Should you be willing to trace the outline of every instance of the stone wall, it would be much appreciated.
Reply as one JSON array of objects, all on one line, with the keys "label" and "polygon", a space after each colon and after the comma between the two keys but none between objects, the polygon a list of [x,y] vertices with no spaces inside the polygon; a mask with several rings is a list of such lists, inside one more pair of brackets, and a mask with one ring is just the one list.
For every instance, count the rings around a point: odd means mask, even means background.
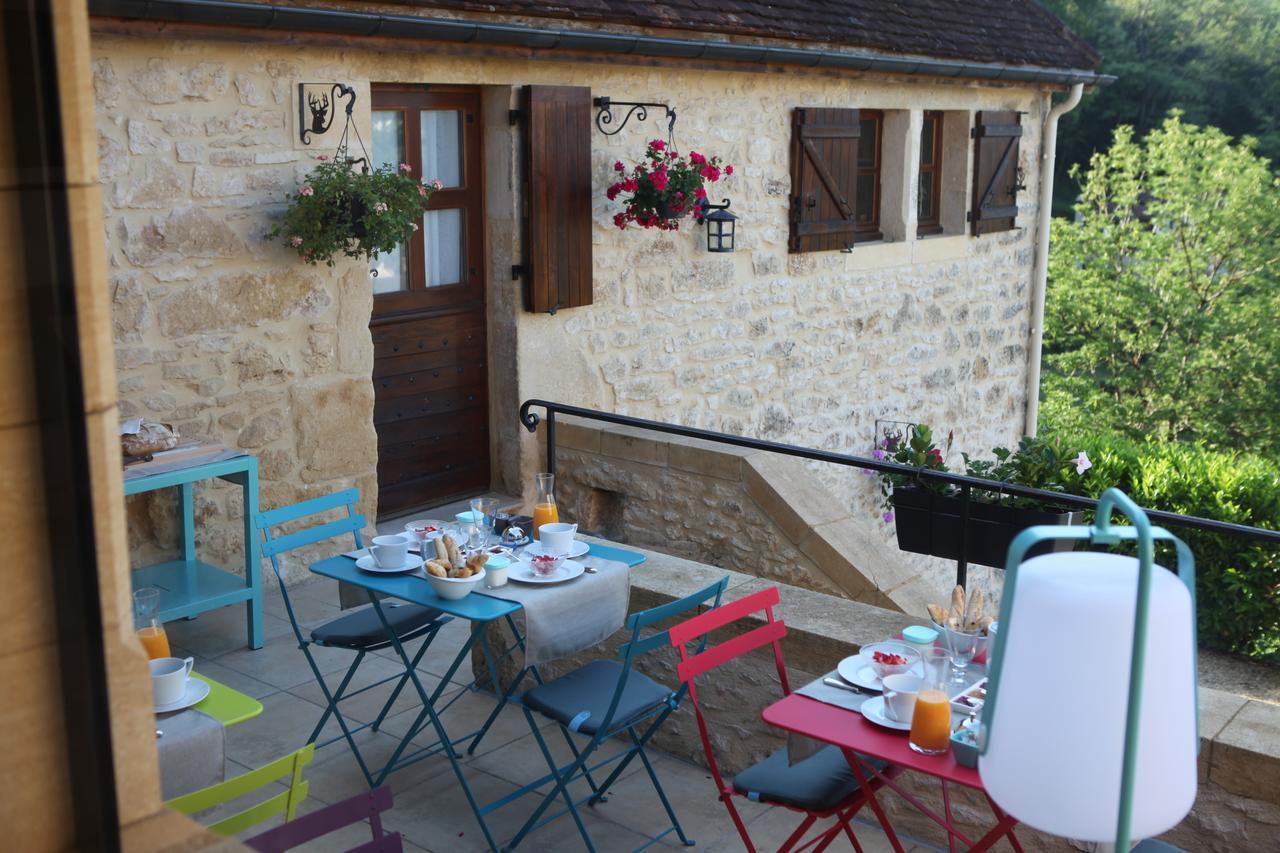
[{"label": "stone wall", "polygon": [[[375,506],[369,286],[360,263],[313,268],[263,237],[313,161],[295,141],[294,92],[299,81],[341,80],[355,86],[357,125],[368,140],[370,82],[458,83],[485,86],[490,330],[494,338],[490,361],[496,487],[520,493],[538,466],[537,443],[519,428],[515,411],[521,399],[535,396],[836,450],[866,451],[876,418],[910,419],[957,427],[958,448],[984,448],[1014,438],[1021,428],[1040,125],[1049,93],[1029,88],[800,72],[777,74],[447,55],[406,43],[404,52],[120,36],[102,22],[93,40],[95,89],[122,415],[159,419],[260,456],[264,507],[351,485],[361,487],[367,513]],[[739,216],[739,250],[728,256],[708,255],[701,228],[666,235],[612,228],[614,205],[603,197],[615,160],[635,158],[658,127],[634,123],[615,138],[594,134],[594,305],[549,316],[524,314],[508,269],[520,257],[518,129],[500,123],[517,86],[532,83],[581,85],[616,99],[672,101],[679,111],[678,144],[727,157],[738,168],[723,187]],[[885,145],[901,153],[897,208],[884,212],[895,240],[840,253],[786,254],[791,109],[820,104],[890,110]],[[916,240],[914,217],[915,137],[923,108],[951,110],[966,121],[976,108],[1026,111],[1020,163],[1027,176],[1018,230],[977,239],[955,234]],[[233,566],[239,558],[232,491],[198,490],[201,547]],[[159,496],[130,503],[135,560],[171,546],[171,502]],[[872,506],[868,484],[817,471],[844,505]],[[970,169],[967,138],[956,138],[949,159]]]},{"label": "stone wall", "polygon": [[[1187,851],[1222,853],[1280,850],[1280,705],[1204,686],[1217,677],[1212,662],[1201,657],[1199,790],[1192,812],[1162,839]],[[922,620],[863,603],[779,584],[781,602],[775,613],[788,625],[782,645],[792,690],[830,671],[838,660]],[[767,648],[734,661],[699,679],[699,702],[708,719],[718,763],[726,774],[737,772],[785,745],[780,733],[760,720],[760,712],[781,695],[771,654]],[[727,576],[725,601],[735,601],[773,584],[752,576],[642,549],[649,559],[631,571],[631,611],[653,607],[692,594]],[[658,748],[706,765],[693,713],[687,700],[653,739]],[[882,797],[894,828],[945,849],[948,840],[937,827],[892,793]],[[979,838],[993,822],[988,805],[976,792],[952,788],[952,804],[959,827],[972,838]],[[616,648],[630,637],[621,630],[600,647],[577,657],[539,668],[545,679],[572,669],[594,658],[616,659]],[[1027,849],[1065,853],[1094,848],[1019,827],[1018,836]],[[664,684],[676,685],[674,653],[662,649],[643,658],[639,669]],[[906,773],[901,779],[910,792],[941,814],[943,806],[935,779]],[[484,659],[475,650],[472,664],[482,673]],[[1268,674],[1271,690],[1280,680],[1274,670]],[[714,641],[721,642],[729,635],[722,632]],[[515,674],[509,663],[504,676]]]}]

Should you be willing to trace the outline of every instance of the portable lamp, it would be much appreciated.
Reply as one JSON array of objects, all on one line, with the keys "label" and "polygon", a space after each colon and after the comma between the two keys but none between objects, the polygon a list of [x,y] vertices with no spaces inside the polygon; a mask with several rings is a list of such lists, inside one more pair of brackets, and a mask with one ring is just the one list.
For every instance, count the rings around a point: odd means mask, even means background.
[{"label": "portable lamp", "polygon": [[[1021,822],[1048,833],[1084,841],[1115,842],[1115,850],[1128,851],[1130,839],[1155,837],[1176,825],[1189,812],[1196,795],[1198,746],[1194,561],[1188,546],[1164,529],[1152,526],[1143,510],[1114,487],[1101,496],[1093,526],[1036,526],[1021,532],[1010,546],[987,701],[982,713],[981,779],[993,801]],[[1058,552],[1022,561],[1030,547],[1049,539],[1077,539],[1099,546],[1136,541],[1137,558],[1096,551]],[[1154,563],[1154,541],[1173,541],[1178,557],[1177,576]],[[1112,509],[1120,509],[1133,526],[1112,526]]]}]

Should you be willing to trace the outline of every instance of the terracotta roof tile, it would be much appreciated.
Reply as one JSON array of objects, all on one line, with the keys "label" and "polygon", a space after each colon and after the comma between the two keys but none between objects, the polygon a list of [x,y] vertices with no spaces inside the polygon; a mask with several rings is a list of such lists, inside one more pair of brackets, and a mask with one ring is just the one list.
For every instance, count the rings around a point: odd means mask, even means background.
[{"label": "terracotta roof tile", "polygon": [[1096,69],[1101,56],[1034,0],[771,0],[555,0],[549,3],[542,0],[407,0],[414,5],[514,15],[524,15],[818,42],[833,47],[861,48],[950,59],[1077,69]]}]

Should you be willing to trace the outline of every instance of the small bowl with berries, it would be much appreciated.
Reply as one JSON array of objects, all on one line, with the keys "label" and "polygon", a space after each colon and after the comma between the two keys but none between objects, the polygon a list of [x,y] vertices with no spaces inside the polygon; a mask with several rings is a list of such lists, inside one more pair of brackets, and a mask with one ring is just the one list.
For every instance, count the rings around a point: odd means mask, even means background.
[{"label": "small bowl with berries", "polygon": [[895,642],[881,642],[862,646],[861,655],[870,665],[875,674],[879,679],[906,672],[922,659],[917,650],[903,643]]}]

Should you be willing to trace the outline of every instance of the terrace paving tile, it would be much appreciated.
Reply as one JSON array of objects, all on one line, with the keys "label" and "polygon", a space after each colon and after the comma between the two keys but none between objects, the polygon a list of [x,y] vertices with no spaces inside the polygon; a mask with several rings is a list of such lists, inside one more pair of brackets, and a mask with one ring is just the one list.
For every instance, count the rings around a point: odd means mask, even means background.
[{"label": "terrace paving tile", "polygon": [[[266,683],[280,690],[287,690],[313,681],[314,675],[290,630],[289,635],[267,638],[262,649],[254,650],[240,648],[215,657],[214,662]],[[320,671],[325,675],[347,669],[354,657],[354,652],[311,645],[310,650]]]}]

